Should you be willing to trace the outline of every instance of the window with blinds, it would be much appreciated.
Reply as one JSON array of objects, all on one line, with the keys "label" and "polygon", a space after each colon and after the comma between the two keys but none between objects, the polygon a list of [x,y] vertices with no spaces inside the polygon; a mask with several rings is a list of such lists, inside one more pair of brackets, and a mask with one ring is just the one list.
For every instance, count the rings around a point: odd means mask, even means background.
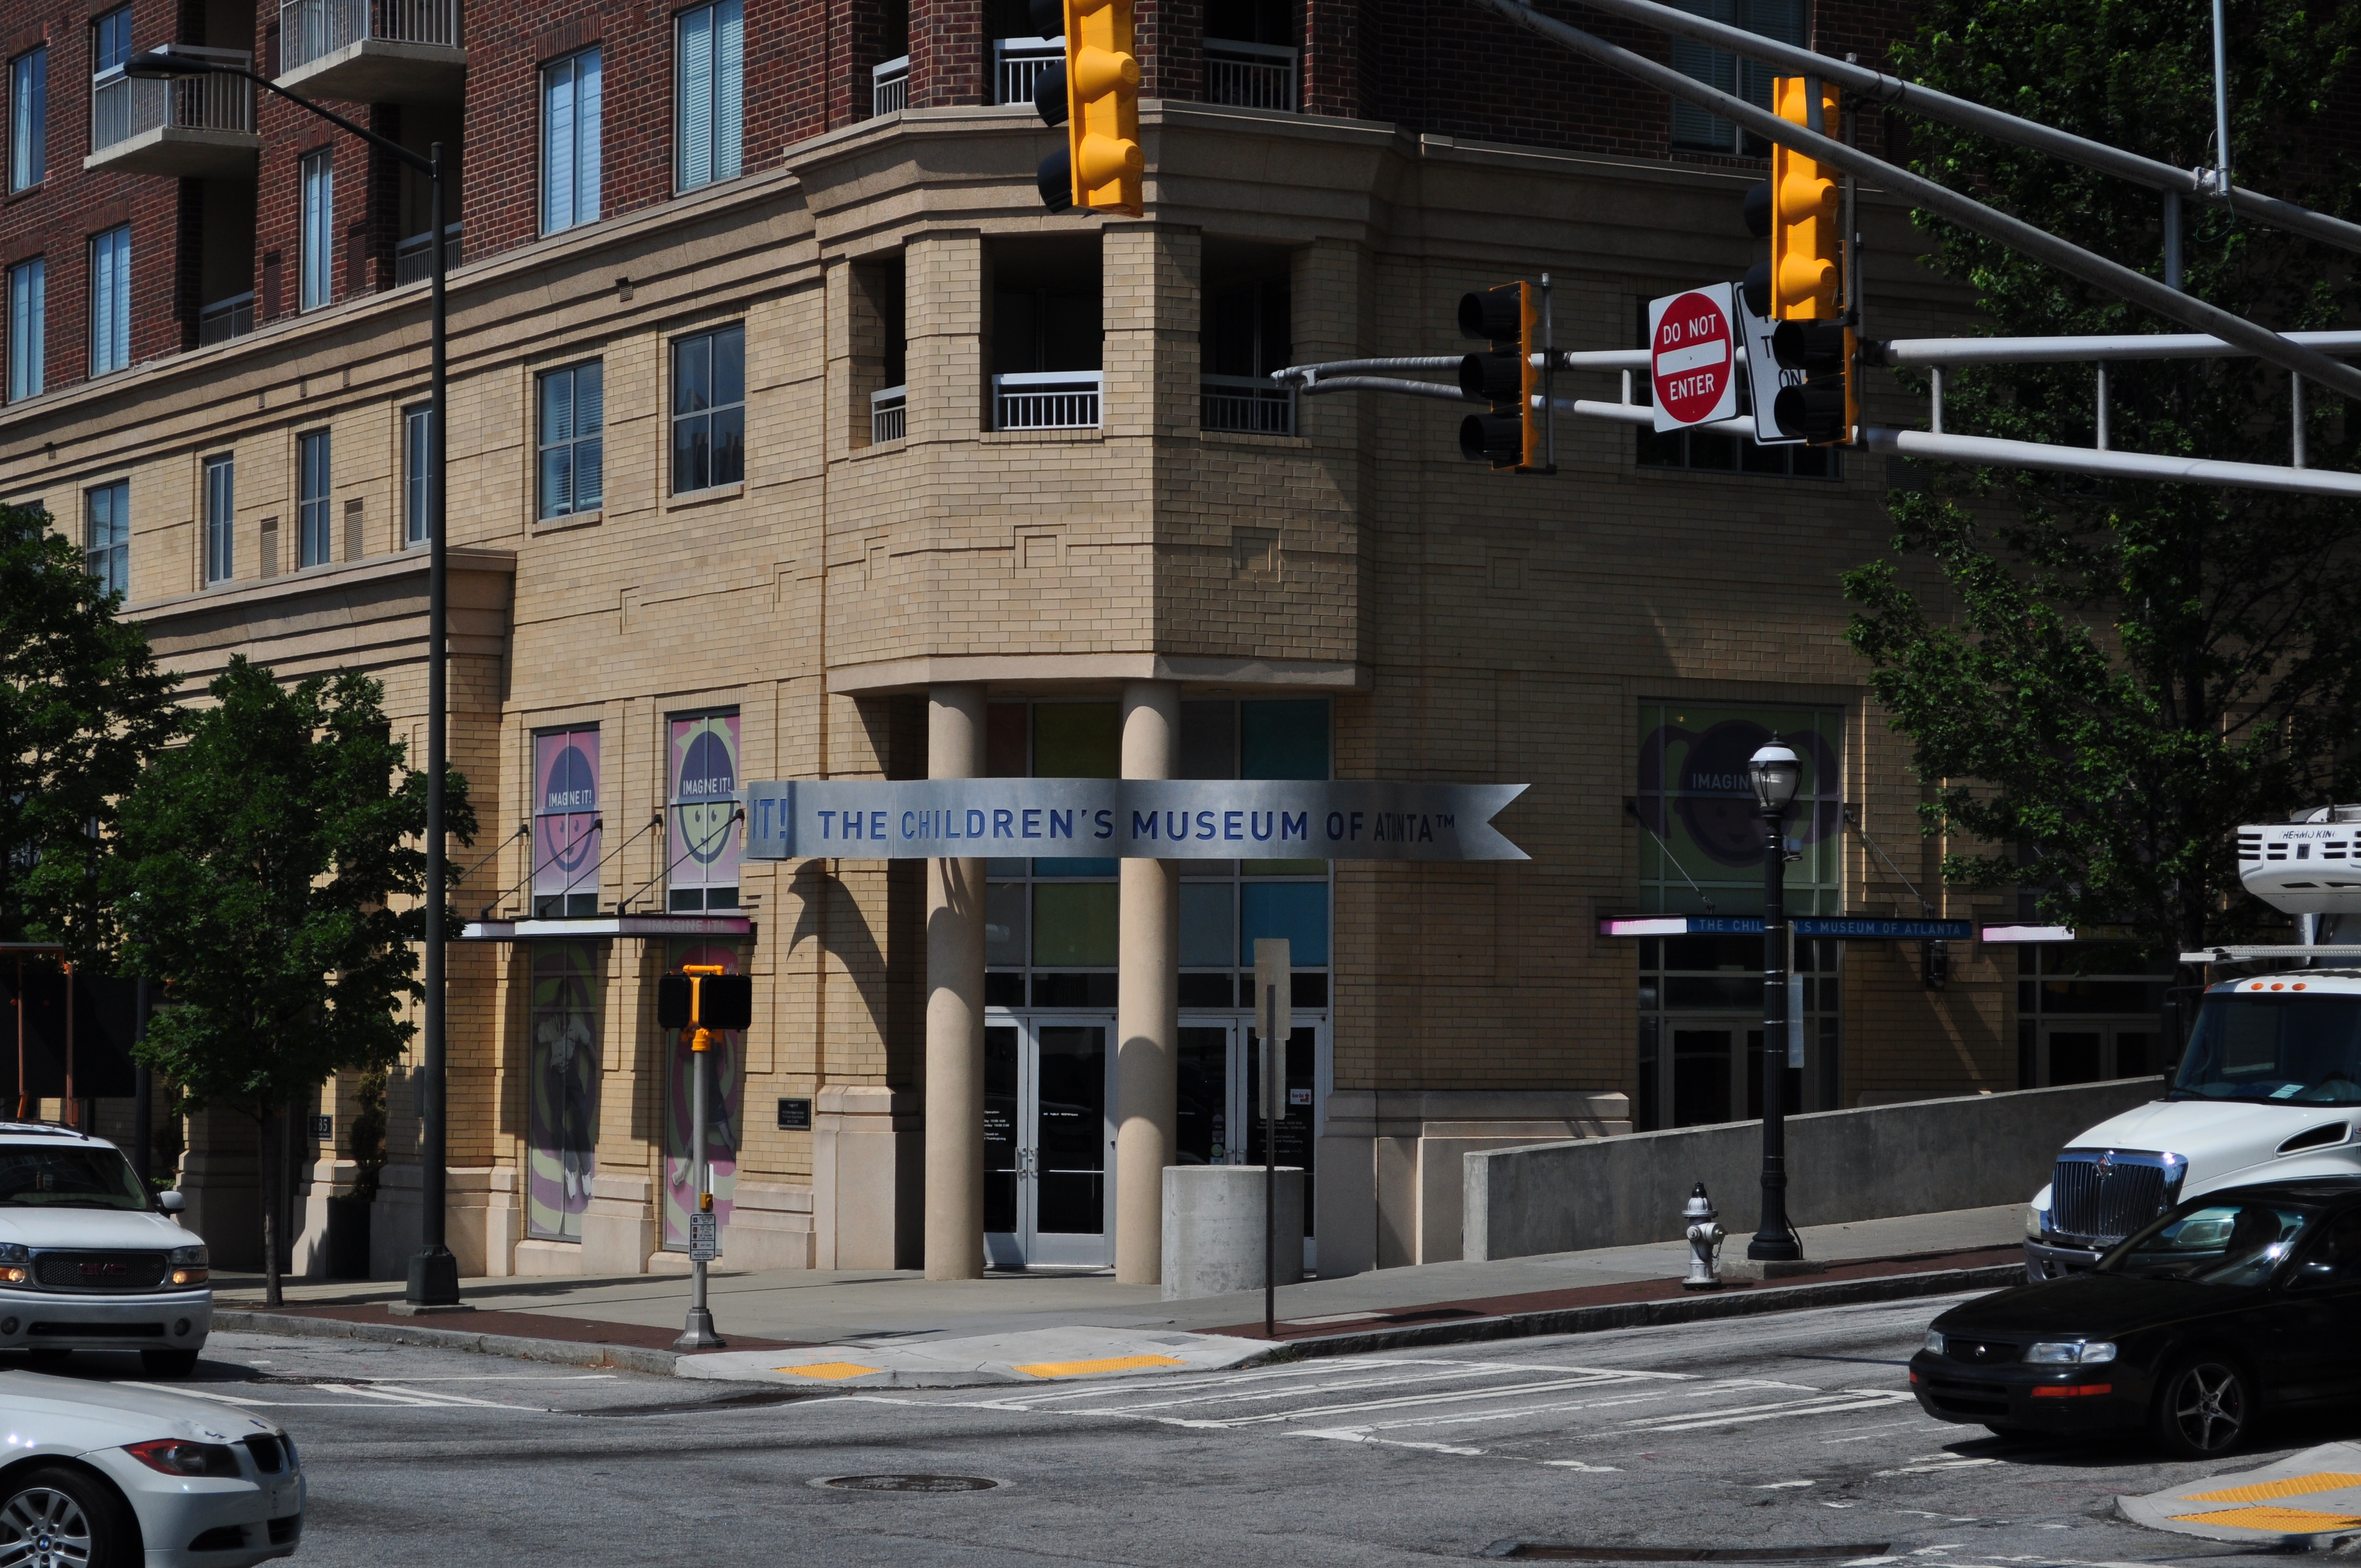
[{"label": "window with blinds", "polygon": [[[1669,0],[1677,9],[1798,47],[1806,47],[1809,36],[1808,0]],[[1769,109],[1775,71],[1688,39],[1676,38],[1671,40],[1671,64],[1686,76]],[[1671,142],[1676,148],[1760,157],[1767,151],[1758,138],[1744,137],[1732,123],[1677,100],[1672,105]]]},{"label": "window with blinds", "polygon": [[682,192],[738,176],[741,170],[742,134],[743,0],[719,0],[681,13],[676,21],[676,186]]}]

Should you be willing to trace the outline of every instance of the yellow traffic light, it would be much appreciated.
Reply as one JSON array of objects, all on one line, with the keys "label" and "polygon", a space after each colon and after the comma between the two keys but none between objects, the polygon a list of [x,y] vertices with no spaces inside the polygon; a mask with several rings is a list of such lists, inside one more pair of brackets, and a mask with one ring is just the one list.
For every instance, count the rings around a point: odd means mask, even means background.
[{"label": "yellow traffic light", "polygon": [[1459,368],[1463,395],[1490,404],[1489,414],[1471,414],[1462,422],[1462,455],[1472,460],[1488,460],[1494,469],[1550,472],[1545,423],[1544,346],[1540,292],[1532,284],[1521,281],[1464,295],[1458,306],[1458,324],[1465,336],[1491,340],[1493,352],[1466,355]]},{"label": "yellow traffic light", "polygon": [[[1842,274],[1843,250],[1838,185],[1817,162],[1775,143],[1772,149],[1771,279],[1771,318],[1777,320],[1821,320],[1834,317]],[[1821,110],[1816,126],[1807,115],[1806,78],[1788,77],[1774,81],[1774,104],[1780,117],[1834,136],[1839,113],[1838,93],[1823,82]]]},{"label": "yellow traffic light", "polygon": [[[1053,213],[1077,206],[1088,211],[1142,215],[1144,156],[1139,140],[1137,104],[1139,77],[1131,0],[1061,0],[1065,60],[1044,73],[1036,93],[1036,107],[1047,124],[1066,126],[1068,147],[1041,164],[1038,182],[1045,205]],[[1037,18],[1060,0],[1036,0]]]}]

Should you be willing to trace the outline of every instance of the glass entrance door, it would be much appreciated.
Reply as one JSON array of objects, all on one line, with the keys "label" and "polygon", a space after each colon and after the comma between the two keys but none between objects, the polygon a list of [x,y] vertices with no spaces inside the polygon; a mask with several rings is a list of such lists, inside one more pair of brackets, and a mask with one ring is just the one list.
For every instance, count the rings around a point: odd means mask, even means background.
[{"label": "glass entrance door", "polygon": [[[1180,1029],[1176,1164],[1261,1165],[1266,1157],[1266,1130],[1260,1117],[1256,1087],[1260,1068],[1260,1041],[1244,1019],[1184,1018]],[[1279,1166],[1301,1168],[1306,1171],[1305,1267],[1314,1266],[1312,1189],[1321,1113],[1321,1037],[1324,1025],[1315,1023],[1293,1028],[1282,1063],[1284,1111],[1276,1136]]]},{"label": "glass entrance door", "polygon": [[2147,1074],[2161,1069],[2156,1019],[2146,1017],[2129,1022],[2081,1019],[2039,1023],[2039,1053],[2036,1065],[2036,1083],[2044,1086],[2064,1086]]},{"label": "glass entrance door", "polygon": [[984,1246],[991,1267],[1105,1266],[1110,1261],[1112,1185],[1107,1174],[1115,1128],[1109,1116],[1112,1019],[1018,1018],[986,1027],[983,1129]]}]

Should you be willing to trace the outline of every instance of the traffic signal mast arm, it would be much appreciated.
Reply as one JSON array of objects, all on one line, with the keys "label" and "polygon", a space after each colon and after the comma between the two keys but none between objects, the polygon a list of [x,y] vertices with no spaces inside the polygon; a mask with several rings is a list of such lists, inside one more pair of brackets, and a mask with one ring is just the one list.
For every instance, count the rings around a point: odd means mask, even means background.
[{"label": "traffic signal mast arm", "polygon": [[[1534,11],[1518,0],[1482,0],[1495,9],[1537,33],[1821,164],[1872,180],[1918,206],[2166,318],[2224,340],[2239,350],[2352,397],[2361,397],[2361,371],[1982,203],[1658,63]],[[1839,62],[1814,60],[1813,75],[1833,79],[1828,69]]]},{"label": "traffic signal mast arm", "polygon": [[1841,61],[1650,0],[1582,0],[1593,8],[1797,75],[1817,75],[1832,85],[1869,100],[2047,153],[2177,197],[2188,196],[2230,208],[2239,216],[2293,232],[2349,251],[2361,252],[2361,226],[2237,186],[2224,191],[2205,177],[2213,171],[2181,169],[1847,61]]}]

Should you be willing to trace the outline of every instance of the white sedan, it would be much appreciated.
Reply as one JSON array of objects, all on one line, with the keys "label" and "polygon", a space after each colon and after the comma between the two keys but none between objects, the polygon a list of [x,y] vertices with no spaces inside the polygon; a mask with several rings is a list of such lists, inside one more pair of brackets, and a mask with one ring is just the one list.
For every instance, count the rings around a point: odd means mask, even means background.
[{"label": "white sedan", "polygon": [[15,1371],[0,1372],[0,1568],[238,1568],[296,1552],[306,1492],[292,1442],[280,1426],[210,1401],[140,1387]]}]

